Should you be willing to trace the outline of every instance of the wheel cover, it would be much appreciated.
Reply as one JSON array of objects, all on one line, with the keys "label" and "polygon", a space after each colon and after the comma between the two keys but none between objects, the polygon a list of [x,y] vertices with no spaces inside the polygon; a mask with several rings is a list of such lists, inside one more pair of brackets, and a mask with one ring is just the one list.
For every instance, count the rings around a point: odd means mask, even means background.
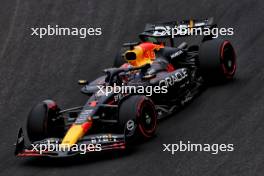
[{"label": "wheel cover", "polygon": [[221,51],[221,66],[225,76],[228,78],[232,78],[236,70],[236,56],[233,48],[230,42],[226,41],[222,44]]},{"label": "wheel cover", "polygon": [[141,103],[141,106],[139,108],[139,118],[138,122],[139,124],[139,128],[142,134],[146,137],[151,137],[155,131],[156,130],[157,120],[155,109],[152,103],[147,101],[143,102],[145,103]]}]

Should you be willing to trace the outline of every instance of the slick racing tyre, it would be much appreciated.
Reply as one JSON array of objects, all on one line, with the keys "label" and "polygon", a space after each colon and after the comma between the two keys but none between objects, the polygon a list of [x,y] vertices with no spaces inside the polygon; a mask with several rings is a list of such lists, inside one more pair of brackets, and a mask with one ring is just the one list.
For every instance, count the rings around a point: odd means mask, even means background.
[{"label": "slick racing tyre", "polygon": [[119,68],[121,66],[125,63],[126,63],[126,62],[122,55],[124,55],[122,54],[126,51],[125,48],[123,48],[116,54],[114,62],[113,67]]},{"label": "slick racing tyre", "polygon": [[234,77],[237,65],[236,64],[236,57],[234,49],[230,42],[226,40],[217,39],[213,39],[213,40],[206,41],[201,44],[199,54],[199,60],[201,72],[206,81],[211,81],[216,82],[229,80],[233,78]]},{"label": "slick racing tyre", "polygon": [[57,105],[54,101],[50,100],[46,100],[42,102],[33,107],[29,114],[27,121],[27,132],[29,139],[31,142],[44,139],[44,138],[51,137],[59,137],[63,134],[64,130],[64,119],[60,118],[59,120],[58,115],[59,109]]},{"label": "slick racing tyre", "polygon": [[138,139],[139,138],[151,138],[155,133],[157,126],[157,116],[155,108],[155,106],[152,101],[148,98],[144,96],[135,95],[129,97],[122,102],[121,103],[119,111],[119,122],[122,129],[124,129],[125,136],[126,138],[126,142],[130,142]]}]

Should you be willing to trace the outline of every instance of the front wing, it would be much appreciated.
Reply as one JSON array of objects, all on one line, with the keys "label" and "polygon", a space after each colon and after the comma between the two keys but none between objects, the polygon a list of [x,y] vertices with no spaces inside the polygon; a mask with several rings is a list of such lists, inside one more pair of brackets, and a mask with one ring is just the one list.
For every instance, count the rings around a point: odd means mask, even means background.
[{"label": "front wing", "polygon": [[86,147],[87,150],[73,149],[73,146],[66,150],[61,150],[60,146],[56,148],[55,147],[56,151],[53,146],[53,150],[44,149],[40,146],[53,144],[54,146],[58,145],[59,146],[61,139],[57,138],[49,138],[39,141],[34,141],[36,142],[29,144],[31,145],[25,145],[25,139],[24,137],[22,128],[20,128],[18,135],[17,141],[15,145],[15,155],[21,157],[35,157],[39,156],[54,157],[67,157],[82,154],[87,154],[93,152],[100,152],[112,150],[124,150],[126,147],[125,139],[125,135],[123,134],[113,134],[107,133],[103,134],[98,134],[88,135],[84,137],[78,142],[77,146],[89,146],[93,145],[95,147]]}]

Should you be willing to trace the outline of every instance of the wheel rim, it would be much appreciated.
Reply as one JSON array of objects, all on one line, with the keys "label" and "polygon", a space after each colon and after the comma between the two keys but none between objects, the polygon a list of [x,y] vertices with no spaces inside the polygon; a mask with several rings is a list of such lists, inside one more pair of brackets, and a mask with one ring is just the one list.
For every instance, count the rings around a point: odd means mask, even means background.
[{"label": "wheel rim", "polygon": [[140,109],[139,127],[140,130],[142,134],[146,137],[151,137],[155,131],[156,129],[156,125],[157,121],[155,109],[153,105],[149,102],[145,102]]},{"label": "wheel rim", "polygon": [[236,56],[233,48],[229,41],[225,41],[222,45],[221,52],[221,56],[222,64],[221,62],[222,69],[224,73],[224,75],[228,78],[232,78],[235,72],[236,68]]}]

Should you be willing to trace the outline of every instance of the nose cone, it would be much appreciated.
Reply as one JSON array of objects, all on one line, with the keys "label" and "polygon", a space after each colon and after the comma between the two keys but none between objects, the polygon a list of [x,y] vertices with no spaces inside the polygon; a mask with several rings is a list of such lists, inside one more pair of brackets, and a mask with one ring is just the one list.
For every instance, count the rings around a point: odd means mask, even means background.
[{"label": "nose cone", "polygon": [[92,124],[91,120],[90,122],[85,122],[84,124],[78,125],[80,124],[76,125],[78,124],[73,124],[68,131],[63,139],[61,144],[59,144],[63,147],[64,146],[69,146],[69,147],[73,145],[74,144],[76,144],[79,139],[82,138],[85,133],[91,128]]},{"label": "nose cone", "polygon": [[84,131],[81,125],[73,125],[68,131],[63,139],[63,140],[61,144],[62,146],[66,145],[68,146],[72,146],[74,144],[84,135]]}]

